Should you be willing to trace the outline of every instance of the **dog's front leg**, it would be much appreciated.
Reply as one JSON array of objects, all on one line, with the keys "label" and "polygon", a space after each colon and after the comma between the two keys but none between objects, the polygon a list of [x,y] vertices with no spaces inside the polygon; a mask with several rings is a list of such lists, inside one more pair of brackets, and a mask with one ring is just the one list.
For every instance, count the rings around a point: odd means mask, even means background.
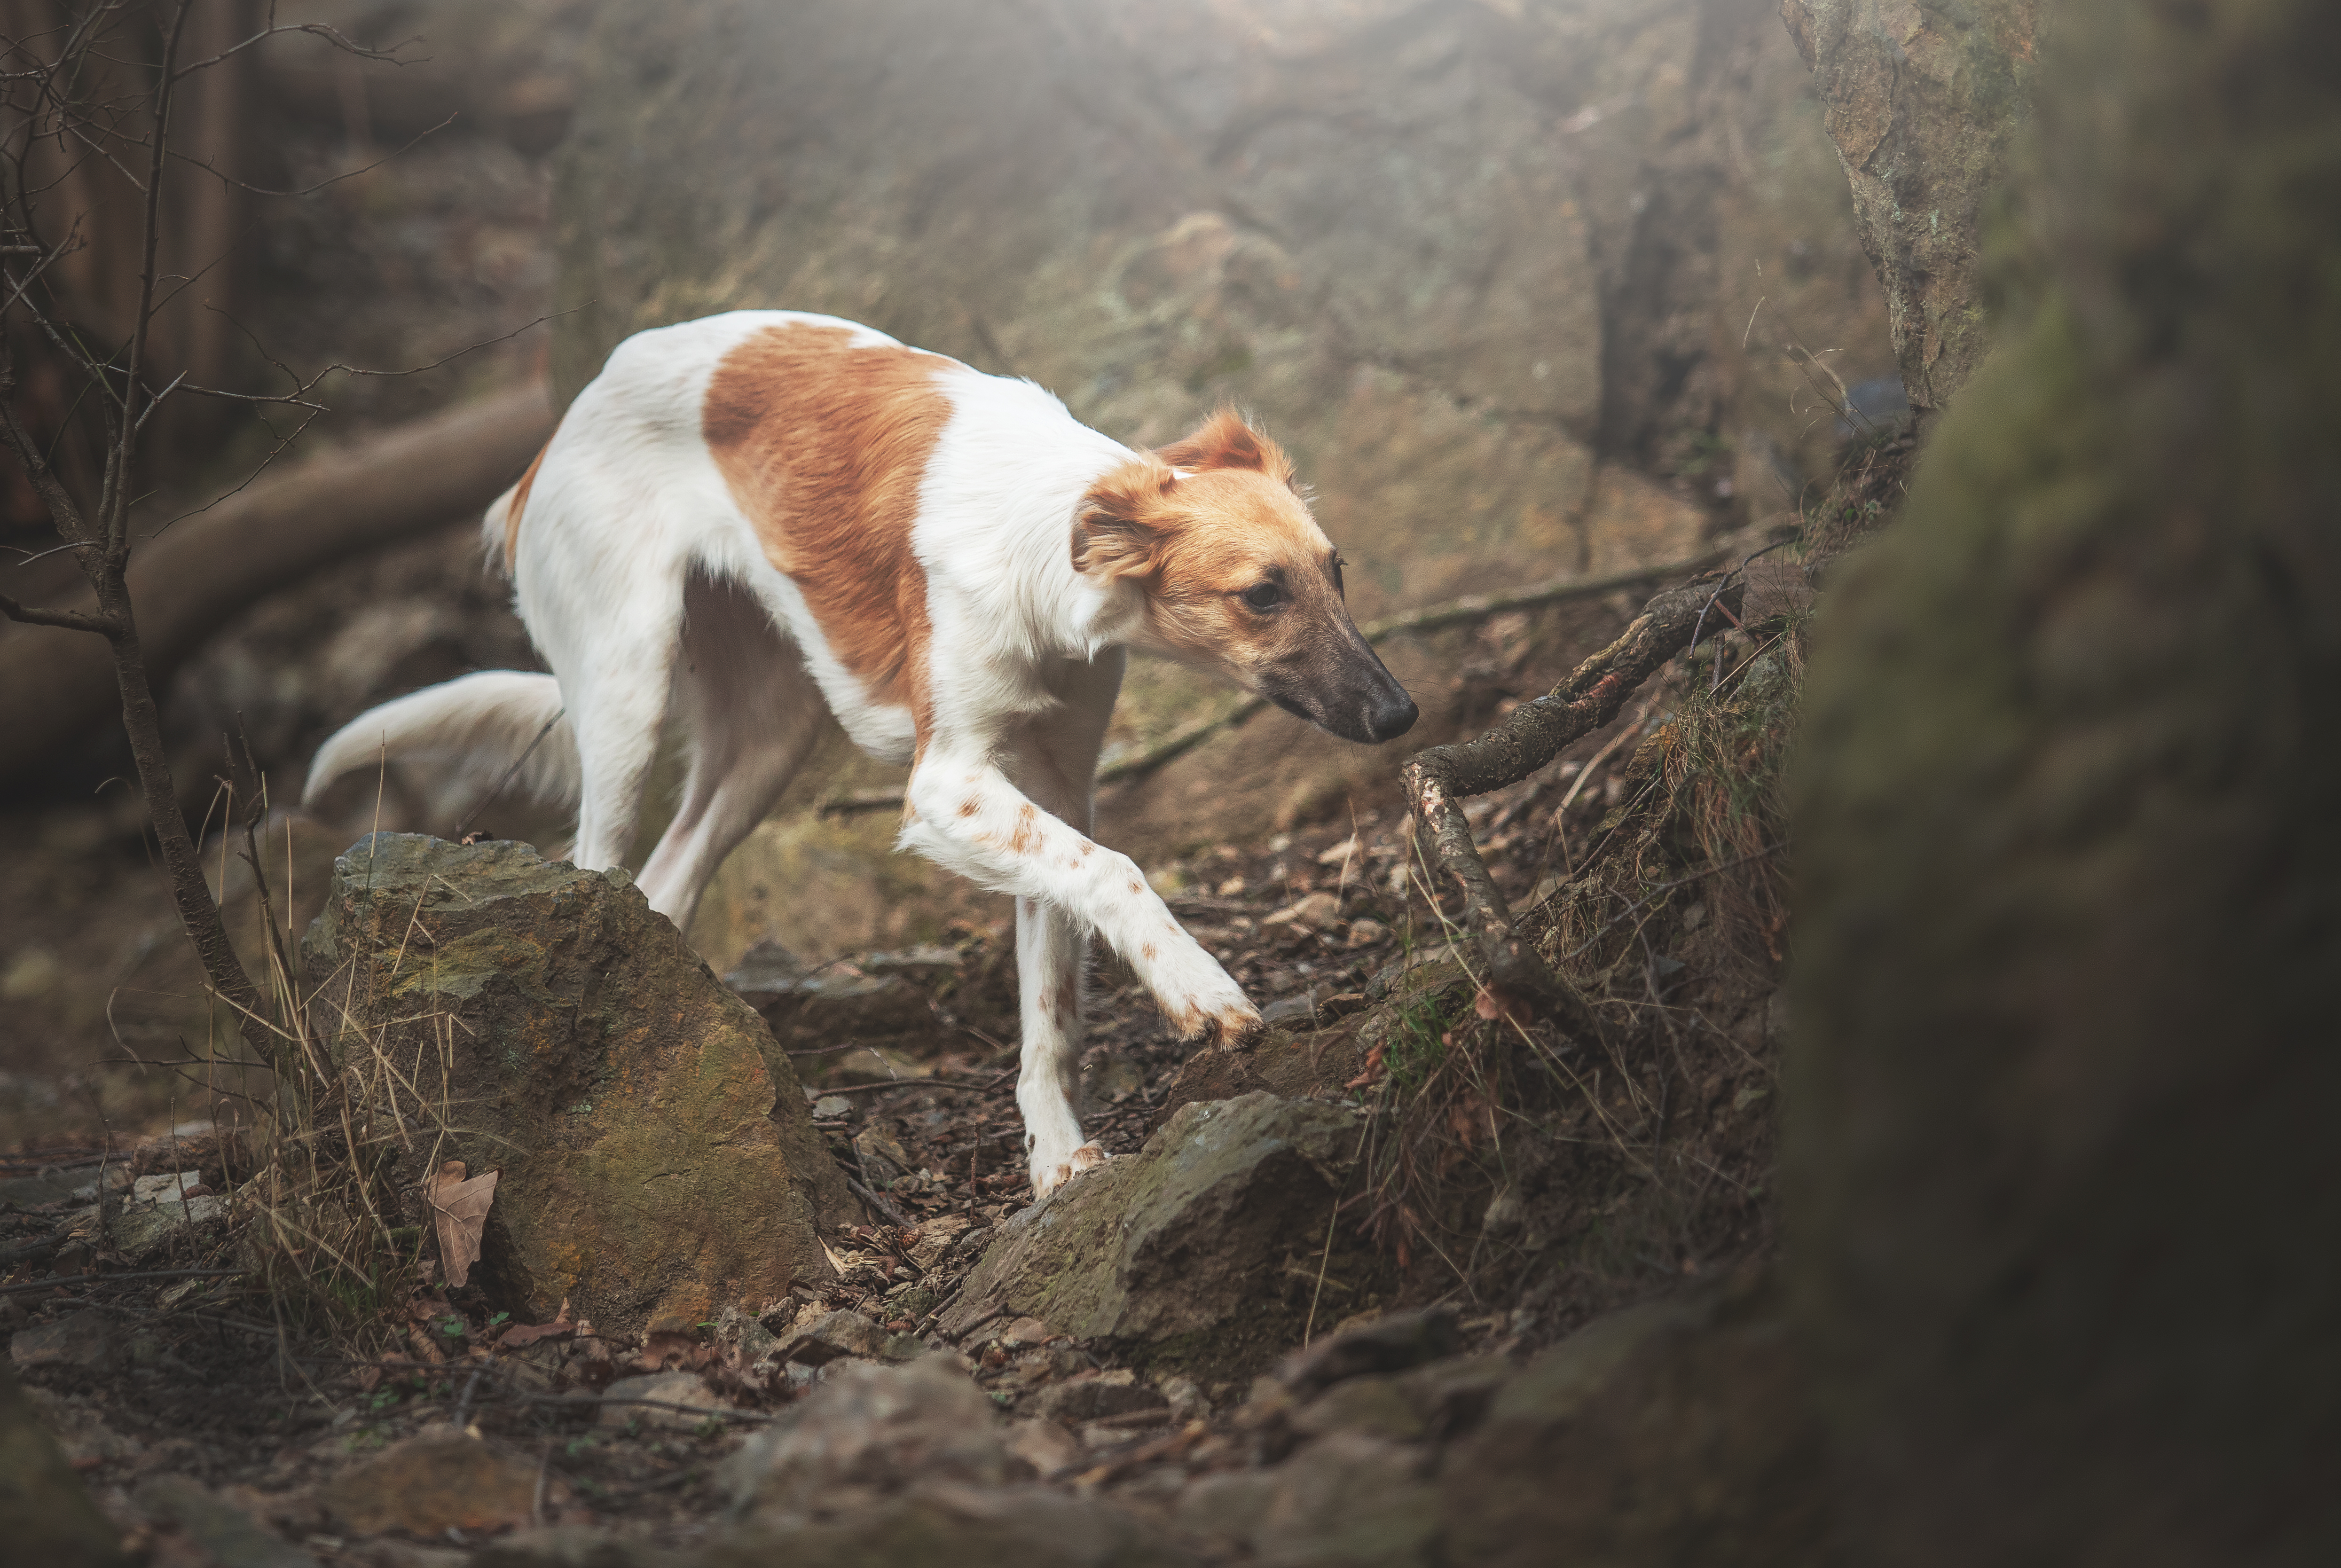
[{"label": "dog's front leg", "polygon": [[[1188,1039],[1213,1033],[1225,1041],[1248,1036],[1259,1027],[1259,1013],[1217,962],[1180,925],[1130,858],[1103,848],[1031,801],[985,753],[931,747],[911,777],[902,842],[984,887],[1051,907],[1051,915],[1067,917],[1073,930],[1093,928],[1122,956],[1162,1007],[1174,1030]],[[1039,1151],[1051,1134],[1025,1103],[1037,1186],[1043,1177]],[[1033,979],[1041,966],[1024,964],[1022,987],[1029,1052],[1036,1008]],[[1048,1093],[1029,1055],[1020,1089],[1020,1102]],[[1073,1146],[1049,1151],[1061,1162],[1079,1146],[1068,1097],[1064,1116],[1076,1135]],[[1020,964],[1028,953],[1025,919],[1020,908]]]}]

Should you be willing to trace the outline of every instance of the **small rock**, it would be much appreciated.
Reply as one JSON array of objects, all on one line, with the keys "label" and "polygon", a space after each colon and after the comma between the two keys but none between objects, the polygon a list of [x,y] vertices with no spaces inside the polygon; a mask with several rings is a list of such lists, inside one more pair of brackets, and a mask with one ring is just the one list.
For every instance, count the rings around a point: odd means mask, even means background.
[{"label": "small rock", "polygon": [[43,1423],[56,1438],[69,1460],[76,1468],[136,1457],[144,1451],[144,1444],[111,1430],[96,1409],[81,1396],[59,1394],[47,1389],[30,1388],[24,1391]]},{"label": "small rock", "polygon": [[854,1311],[841,1309],[825,1314],[808,1327],[795,1332],[782,1355],[784,1360],[817,1366],[846,1355],[872,1359],[906,1360],[917,1356],[922,1347],[906,1336],[892,1335],[871,1319]]},{"label": "small rock", "polygon": [[907,1152],[889,1130],[882,1126],[873,1125],[853,1137],[852,1145],[872,1185],[882,1189],[888,1187],[902,1176],[914,1173],[917,1167]]},{"label": "small rock", "polygon": [[138,1176],[132,1181],[130,1194],[107,1229],[114,1246],[135,1261],[152,1254],[177,1233],[196,1226],[226,1220],[229,1212],[227,1199],[204,1190],[200,1170]]},{"label": "small rock", "polygon": [[17,1368],[48,1365],[66,1365],[103,1372],[113,1371],[120,1363],[122,1351],[118,1323],[113,1315],[98,1308],[87,1308],[48,1325],[19,1331],[11,1337],[11,1360]]},{"label": "small rock", "polygon": [[[1258,1371],[1302,1337],[1310,1302],[1288,1298],[1273,1261],[1293,1249],[1321,1247],[1330,1213],[1360,1146],[1360,1122],[1345,1108],[1261,1094],[1181,1107],[1137,1154],[1122,1156],[1003,1223],[941,1320],[944,1334],[960,1335],[1002,1313],[1031,1315],[1054,1334],[1146,1343],[1160,1373],[1228,1380]],[[1348,1300],[1372,1283],[1378,1263],[1344,1236],[1325,1262]]]},{"label": "small rock", "polygon": [[1084,1068],[1083,1089],[1085,1098],[1093,1104],[1101,1102],[1118,1104],[1142,1091],[1145,1086],[1145,1074],[1137,1063],[1120,1052],[1111,1052]]},{"label": "small rock", "polygon": [[[697,1373],[676,1371],[623,1378],[614,1381],[603,1390],[596,1424],[609,1428],[635,1424],[643,1429],[691,1430],[710,1417],[662,1406],[684,1405],[695,1411],[712,1412],[722,1407],[722,1401]],[[650,1401],[649,1404],[617,1403],[623,1401]]]},{"label": "small rock", "polygon": [[1260,1557],[1282,1564],[1338,1564],[1350,1568],[1428,1564],[1441,1523],[1439,1494],[1422,1476],[1423,1455],[1415,1449],[1354,1433],[1337,1432],[1303,1448],[1271,1474],[1276,1488],[1251,1543]]},{"label": "small rock", "polygon": [[1011,1457],[1030,1466],[1041,1480],[1048,1480],[1074,1466],[1081,1459],[1082,1448],[1073,1434],[1055,1420],[1033,1419],[1015,1422],[1009,1430],[1004,1447]]},{"label": "small rock", "polygon": [[1013,1345],[1036,1345],[1045,1343],[1051,1336],[1048,1325],[1039,1318],[1026,1316],[1018,1318],[997,1335],[1001,1344]]},{"label": "small rock", "polygon": [[841,1119],[849,1116],[852,1108],[852,1101],[843,1096],[830,1095],[818,1097],[812,1104],[812,1114],[815,1119],[824,1121]]},{"label": "small rock", "polygon": [[1338,895],[1329,892],[1316,892],[1309,895],[1265,918],[1261,923],[1264,928],[1290,924],[1320,932],[1331,931],[1340,922],[1340,900]]},{"label": "small rock", "polygon": [[134,1177],[128,1203],[152,1206],[167,1198],[175,1201],[183,1199],[187,1191],[202,1185],[201,1173],[195,1169],[172,1174],[151,1175]]},{"label": "small rock", "polygon": [[1390,938],[1390,929],[1382,923],[1369,918],[1361,918],[1351,922],[1345,944],[1349,948],[1356,949],[1377,946]]},{"label": "small rock", "polygon": [[720,1559],[725,1564],[789,1564],[801,1568],[948,1563],[959,1568],[1200,1568],[1197,1559],[1170,1543],[1161,1530],[1106,1502],[1035,1484],[1003,1488],[928,1482],[906,1495],[876,1501],[832,1523],[802,1524],[768,1533],[752,1529],[726,1546]]},{"label": "small rock", "polygon": [[812,1394],[792,1408],[790,1419],[757,1435],[722,1466],[722,1480],[738,1512],[795,1517],[842,1506],[855,1496],[899,1490],[913,1482],[958,1481],[994,1487],[1005,1478],[1009,1453],[991,1402],[949,1357],[933,1356],[902,1368],[852,1363],[831,1369]]},{"label": "small rock", "polygon": [[1036,1402],[1040,1415],[1072,1424],[1145,1410],[1161,1410],[1168,1417],[1168,1404],[1158,1391],[1131,1383],[1117,1384],[1095,1377],[1082,1377],[1049,1384],[1041,1390]]},{"label": "small rock", "polygon": [[[135,1507],[153,1523],[172,1528],[219,1568],[315,1568],[316,1559],[279,1537],[244,1510],[186,1475],[159,1475],[141,1483],[133,1499]],[[180,1561],[178,1553],[157,1553],[163,1561]]]},{"label": "small rock", "polygon": [[63,978],[64,968],[55,953],[43,947],[30,947],[21,951],[0,975],[0,999],[10,1001],[26,1001],[45,995]]},{"label": "small rock", "polygon": [[1366,1325],[1342,1332],[1288,1358],[1278,1369],[1277,1377],[1297,1394],[1305,1394],[1352,1376],[1400,1370],[1451,1355],[1460,1345],[1454,1313],[1442,1307],[1388,1315]]},{"label": "small rock", "polygon": [[1291,1414],[1292,1426],[1308,1436],[1321,1436],[1336,1431],[1347,1431],[1390,1441],[1412,1441],[1425,1434],[1425,1423],[1393,1376],[1382,1374],[1355,1377],[1338,1384]]},{"label": "small rock", "polygon": [[[342,1528],[367,1535],[397,1529],[422,1537],[436,1537],[452,1528],[469,1532],[503,1529],[530,1523],[534,1510],[540,1466],[537,1460],[509,1454],[483,1442],[443,1428],[406,1440],[332,1478],[321,1488],[320,1502]],[[556,1482],[548,1482],[547,1503],[566,1493]]]},{"label": "small rock", "polygon": [[1274,1473],[1248,1469],[1213,1473],[1198,1478],[1182,1491],[1172,1508],[1172,1522],[1180,1533],[1208,1543],[1248,1546],[1260,1531],[1278,1492]]},{"label": "small rock", "polygon": [[934,1267],[953,1249],[961,1234],[971,1226],[971,1220],[964,1215],[946,1215],[925,1220],[912,1232],[905,1234],[906,1253],[911,1262],[922,1271]]},{"label": "small rock", "polygon": [[1161,1384],[1161,1392],[1169,1403],[1174,1418],[1181,1423],[1208,1416],[1210,1412],[1210,1404],[1199,1384],[1187,1376],[1170,1376]]},{"label": "small rock", "polygon": [[1261,1012],[1262,1022],[1270,1026],[1284,1025],[1313,1018],[1316,1008],[1316,994],[1313,988],[1271,1001]]}]

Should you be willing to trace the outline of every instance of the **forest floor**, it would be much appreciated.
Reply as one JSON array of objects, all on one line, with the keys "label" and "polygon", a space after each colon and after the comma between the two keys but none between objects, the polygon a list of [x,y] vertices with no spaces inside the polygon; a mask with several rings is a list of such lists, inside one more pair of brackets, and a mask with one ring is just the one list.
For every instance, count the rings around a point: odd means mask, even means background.
[{"label": "forest floor", "polygon": [[[1183,1487],[1265,1461],[1250,1387],[1154,1384],[1119,1367],[1115,1347],[1049,1337],[1030,1321],[981,1325],[954,1345],[933,1329],[992,1229],[1031,1201],[1017,1148],[1012,967],[998,930],[967,929],[934,973],[937,1028],[921,1052],[792,1039],[818,1126],[849,1175],[882,1191],[897,1213],[827,1236],[840,1277],[765,1312],[762,1336],[734,1313],[689,1340],[585,1341],[561,1328],[530,1345],[467,1293],[423,1289],[367,1355],[285,1329],[265,1296],[238,1279],[221,1225],[194,1225],[133,1260],[115,1251],[95,1206],[141,1178],[195,1170],[198,1194],[229,1186],[219,1143],[201,1129],[7,1157],[0,1195],[0,1249],[16,1257],[0,1308],[24,1380],[105,1507],[152,1545],[186,1551],[202,1531],[156,1503],[154,1477],[179,1476],[330,1563],[439,1563],[505,1527],[565,1523],[677,1547],[710,1535],[726,1516],[718,1464],[767,1419],[816,1384],[818,1366],[751,1353],[841,1308],[909,1340],[953,1353],[1017,1424],[1018,1471],[1170,1522]],[[1456,1260],[1433,1243],[1374,1295],[1328,1299],[1320,1334],[1404,1306],[1437,1305],[1453,1320],[1453,1351],[1520,1361],[1606,1309],[1758,1271],[1772,1245],[1771,1049],[1742,1019],[1715,1020],[1713,984],[1662,997],[1672,1032],[1621,1029],[1613,1089],[1581,1085],[1576,1121],[1557,1107],[1547,1124],[1574,1126],[1579,1168],[1548,1186],[1579,1214],[1530,1250]],[[1278,1020],[1334,1046],[1320,1095],[1371,1105],[1380,1073],[1337,1047],[1370,986],[1447,957],[1446,929],[1420,889],[1395,801],[1381,812],[1211,850],[1152,873],[1178,912]],[[1471,804],[1497,879],[1524,906],[1618,839],[1634,747],[1601,735],[1527,782]],[[1091,1136],[1117,1155],[1137,1150],[1194,1068],[1141,993],[1101,964],[1083,1077]],[[1688,1174],[1670,1217],[1624,1249],[1574,1245],[1586,1222],[1667,1184],[1665,1162]],[[479,1484],[453,1496],[419,1434],[470,1427],[502,1458]],[[690,1411],[597,1403],[615,1378],[686,1373]],[[1630,1085],[1663,1081],[1673,1109],[1650,1126]],[[1118,1392],[1070,1404],[1064,1390],[1091,1382]],[[1740,1010],[1767,1016],[1760,993]]]}]

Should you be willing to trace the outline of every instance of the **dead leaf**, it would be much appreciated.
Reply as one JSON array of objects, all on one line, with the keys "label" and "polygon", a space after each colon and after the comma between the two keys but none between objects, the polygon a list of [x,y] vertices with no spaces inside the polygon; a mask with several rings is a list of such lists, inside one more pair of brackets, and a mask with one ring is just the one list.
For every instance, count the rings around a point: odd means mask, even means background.
[{"label": "dead leaf", "polygon": [[493,1171],[466,1180],[466,1166],[458,1159],[443,1163],[436,1178],[426,1191],[426,1200],[433,1210],[446,1284],[458,1288],[467,1282],[469,1268],[479,1259],[485,1220],[491,1206],[499,1174]]},{"label": "dead leaf", "polygon": [[1523,1027],[1535,1021],[1535,1007],[1529,999],[1502,989],[1482,985],[1475,996],[1474,1011],[1479,1018],[1490,1021],[1500,1019]]},{"label": "dead leaf", "polygon": [[571,1335],[577,1332],[577,1325],[570,1317],[570,1300],[564,1296],[555,1318],[548,1323],[535,1325],[515,1325],[507,1328],[496,1342],[498,1349],[515,1350],[547,1339]]}]

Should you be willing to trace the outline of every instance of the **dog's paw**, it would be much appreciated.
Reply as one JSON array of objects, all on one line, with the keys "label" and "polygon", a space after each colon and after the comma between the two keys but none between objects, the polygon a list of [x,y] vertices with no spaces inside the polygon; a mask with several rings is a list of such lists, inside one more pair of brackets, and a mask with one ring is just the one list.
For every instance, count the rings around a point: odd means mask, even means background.
[{"label": "dog's paw", "polygon": [[1230,1053],[1238,1053],[1250,1049],[1266,1033],[1267,1026],[1259,1013],[1247,1006],[1243,1012],[1224,1014],[1210,1019],[1204,1035],[1210,1048]]},{"label": "dog's paw", "polygon": [[1078,1175],[1104,1165],[1111,1158],[1092,1141],[1081,1146],[1061,1159],[1036,1160],[1031,1166],[1031,1179],[1036,1200],[1046,1197]]}]

